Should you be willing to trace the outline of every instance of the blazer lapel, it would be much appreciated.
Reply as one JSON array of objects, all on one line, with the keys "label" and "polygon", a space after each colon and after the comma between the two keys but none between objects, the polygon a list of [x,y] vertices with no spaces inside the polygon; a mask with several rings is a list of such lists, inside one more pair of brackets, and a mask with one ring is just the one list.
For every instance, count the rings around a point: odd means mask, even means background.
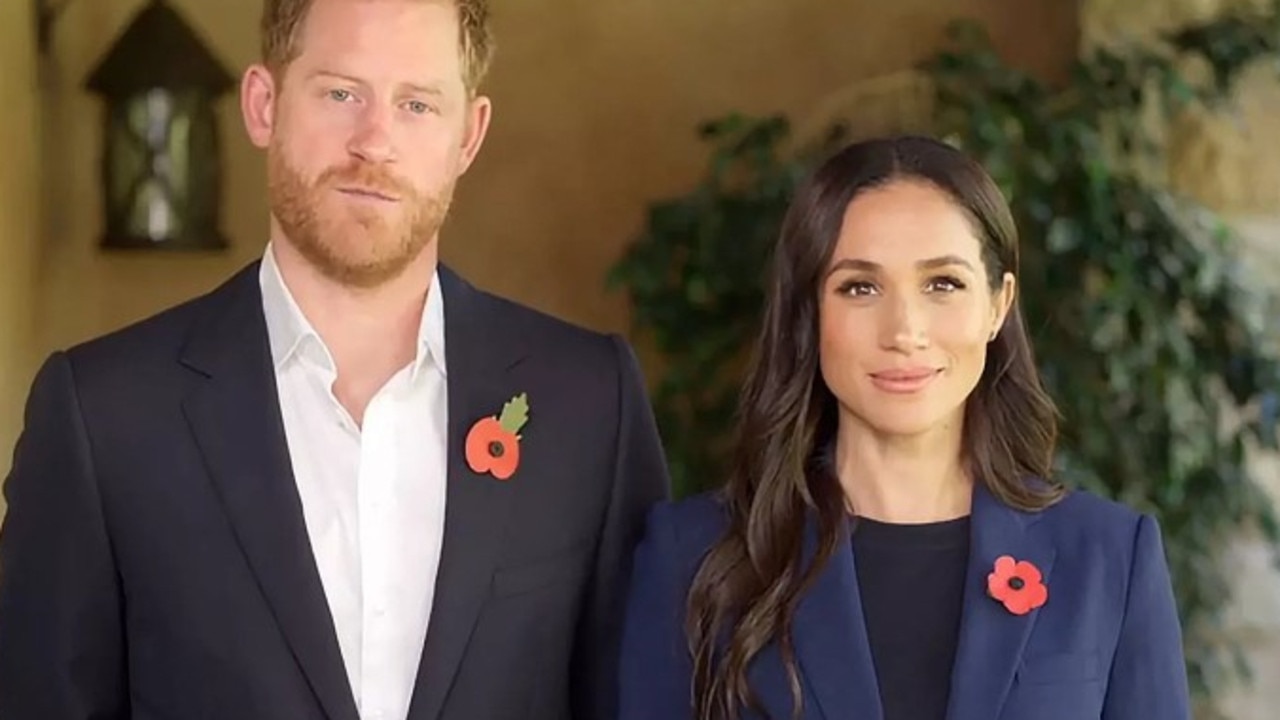
[{"label": "blazer lapel", "polygon": [[[848,541],[838,544],[831,558],[810,589],[799,602],[794,619],[794,641],[800,666],[823,715],[830,720],[851,717],[879,720],[882,716],[881,701],[858,588],[854,555]],[[804,557],[810,562],[817,552],[818,540],[816,521],[811,520],[806,531]],[[848,521],[842,521],[839,532],[841,538],[849,538]]]},{"label": "blazer lapel", "polygon": [[952,675],[947,718],[951,720],[989,720],[997,717],[1006,698],[1028,637],[1039,613],[1038,609],[1020,617],[1010,612],[987,592],[987,577],[999,556],[1006,555],[1031,562],[1042,572],[1043,582],[1050,588],[1049,603],[1054,602],[1050,575],[1056,550],[1047,539],[1031,530],[1041,516],[1015,510],[1002,504],[979,483],[975,487],[972,511],[971,541],[959,639]]},{"label": "blazer lapel", "polygon": [[432,612],[408,715],[409,720],[435,720],[440,714],[490,586],[500,552],[519,472],[506,482],[473,472],[466,462],[464,450],[467,432],[479,418],[500,413],[503,404],[524,390],[509,383],[507,372],[525,357],[520,339],[512,334],[496,301],[482,294],[442,265],[438,275],[444,300],[448,407],[446,516],[441,557]]},{"label": "blazer lapel", "polygon": [[193,333],[180,361],[201,376],[182,407],[239,543],[287,641],[310,686],[330,720],[357,720],[358,716],[305,525],[283,428],[258,281],[256,262],[234,277],[209,302],[220,302]]}]

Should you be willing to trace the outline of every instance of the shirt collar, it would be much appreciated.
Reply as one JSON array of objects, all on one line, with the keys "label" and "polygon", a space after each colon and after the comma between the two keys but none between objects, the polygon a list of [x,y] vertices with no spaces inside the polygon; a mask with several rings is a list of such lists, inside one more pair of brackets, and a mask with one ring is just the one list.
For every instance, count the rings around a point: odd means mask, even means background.
[{"label": "shirt collar", "polygon": [[[303,313],[284,282],[275,259],[273,245],[269,242],[259,267],[259,279],[271,353],[275,369],[278,371],[294,358],[316,353],[313,359],[328,370],[336,372],[336,366],[325,344]],[[415,378],[422,367],[430,362],[446,377],[444,318],[444,298],[440,289],[439,272],[432,276],[418,330],[417,349],[410,371],[411,379]]]}]

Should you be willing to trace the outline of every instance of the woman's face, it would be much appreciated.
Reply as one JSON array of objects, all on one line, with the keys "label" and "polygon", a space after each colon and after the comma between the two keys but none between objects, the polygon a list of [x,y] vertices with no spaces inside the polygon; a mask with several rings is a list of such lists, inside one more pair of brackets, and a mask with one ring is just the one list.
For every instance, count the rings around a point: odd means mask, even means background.
[{"label": "woman's face", "polygon": [[915,436],[961,425],[964,404],[983,374],[988,346],[1005,319],[1016,292],[1013,275],[1006,272],[999,287],[992,291],[982,259],[982,244],[969,217],[944,191],[922,181],[901,180],[858,194],[847,207],[835,249],[820,285],[819,312],[820,372],[839,404],[841,426],[852,422],[885,436]]}]

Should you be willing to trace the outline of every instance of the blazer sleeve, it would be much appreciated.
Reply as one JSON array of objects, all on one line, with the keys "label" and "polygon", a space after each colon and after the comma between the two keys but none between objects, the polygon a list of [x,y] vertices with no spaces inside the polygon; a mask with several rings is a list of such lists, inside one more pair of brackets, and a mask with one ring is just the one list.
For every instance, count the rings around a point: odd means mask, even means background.
[{"label": "blazer sleeve", "polygon": [[1134,718],[1157,720],[1187,720],[1191,718],[1188,687],[1180,624],[1158,524],[1152,516],[1142,515],[1138,523],[1133,548],[1127,596],[1116,653],[1114,657],[1103,712],[1103,720],[1128,720]]},{"label": "blazer sleeve", "polygon": [[60,353],[50,356],[38,372],[27,402],[24,427],[14,454],[12,468],[3,489],[9,506],[0,535],[0,718],[7,720],[124,720],[128,715],[121,595],[95,478],[89,440],[80,412],[68,357]]},{"label": "blazer sleeve", "polygon": [[692,720],[692,663],[688,652],[685,625],[688,583],[671,508],[665,505],[655,509],[651,515],[645,537],[637,551],[623,638],[620,674],[621,679],[619,720]]},{"label": "blazer sleeve", "polygon": [[573,684],[572,709],[574,720],[612,720],[616,719],[618,696],[618,657],[628,585],[631,578],[633,553],[643,531],[645,518],[652,505],[669,498],[670,484],[665,457],[640,368],[633,352],[626,342],[614,334],[611,338],[617,359],[618,377],[616,406],[618,413],[614,466],[609,501],[600,536],[592,579],[588,586],[584,610],[577,633],[572,671]]}]

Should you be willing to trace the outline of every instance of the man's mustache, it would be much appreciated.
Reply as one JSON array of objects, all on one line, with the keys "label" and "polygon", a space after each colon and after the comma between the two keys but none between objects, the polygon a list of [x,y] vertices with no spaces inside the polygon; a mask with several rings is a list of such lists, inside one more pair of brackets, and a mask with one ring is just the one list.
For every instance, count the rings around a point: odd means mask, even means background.
[{"label": "man's mustache", "polygon": [[356,189],[400,200],[413,198],[415,193],[411,184],[397,177],[385,168],[367,163],[357,161],[343,166],[332,167],[322,172],[315,182],[316,187],[326,186]]}]

